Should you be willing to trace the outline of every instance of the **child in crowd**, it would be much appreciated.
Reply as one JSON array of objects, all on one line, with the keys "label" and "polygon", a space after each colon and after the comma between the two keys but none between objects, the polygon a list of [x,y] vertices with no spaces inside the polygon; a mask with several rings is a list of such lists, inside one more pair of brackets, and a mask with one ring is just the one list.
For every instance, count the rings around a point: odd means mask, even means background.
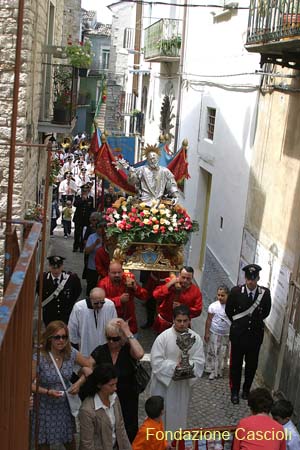
[{"label": "child in crowd", "polygon": [[293,413],[293,407],[291,402],[285,399],[280,399],[274,403],[271,409],[271,413],[274,420],[275,420],[282,425],[284,429],[287,434],[286,445],[287,450],[300,450],[300,436],[295,426],[291,420],[291,417]]},{"label": "child in crowd", "polygon": [[230,321],[225,312],[225,307],[229,293],[229,287],[222,285],[217,288],[217,300],[209,305],[207,318],[205,328],[205,334],[204,339],[207,344],[206,367],[206,371],[210,372],[209,379],[212,380],[218,377],[222,377],[225,360],[228,351],[229,339]]},{"label": "child in crowd", "polygon": [[132,450],[165,450],[168,448],[168,444],[166,440],[162,439],[163,440],[158,440],[155,433],[158,433],[158,438],[161,439],[162,433],[164,433],[164,428],[162,420],[162,416],[164,408],[164,399],[160,396],[151,396],[145,403],[145,410],[148,417],[145,420],[139,429],[137,434],[132,444]]},{"label": "child in crowd", "polygon": [[64,231],[64,237],[66,240],[71,233],[71,224],[73,212],[72,203],[71,199],[66,201],[66,205],[62,210],[62,220]]}]

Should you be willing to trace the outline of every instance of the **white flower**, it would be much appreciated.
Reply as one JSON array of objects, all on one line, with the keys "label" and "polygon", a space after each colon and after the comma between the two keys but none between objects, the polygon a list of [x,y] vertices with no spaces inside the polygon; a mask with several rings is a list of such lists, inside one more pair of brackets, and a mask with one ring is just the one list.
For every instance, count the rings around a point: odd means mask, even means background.
[{"label": "white flower", "polygon": [[165,225],[170,225],[170,221],[166,220],[165,221]]},{"label": "white flower", "polygon": [[169,226],[168,229],[171,233],[174,229],[172,226]]},{"label": "white flower", "polygon": [[120,218],[120,214],[119,213],[115,213],[113,214],[115,219],[119,219]]},{"label": "white flower", "polygon": [[127,212],[127,207],[125,205],[121,205],[123,206],[121,207],[123,211]]}]

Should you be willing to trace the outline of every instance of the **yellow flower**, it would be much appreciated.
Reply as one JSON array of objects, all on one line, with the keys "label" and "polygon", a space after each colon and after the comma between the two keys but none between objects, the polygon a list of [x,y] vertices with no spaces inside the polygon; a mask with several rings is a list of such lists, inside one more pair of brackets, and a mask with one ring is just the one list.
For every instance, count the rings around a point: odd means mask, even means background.
[{"label": "yellow flower", "polygon": [[141,210],[145,210],[144,209],[146,206],[147,205],[143,202],[142,201],[139,205],[139,207]]},{"label": "yellow flower", "polygon": [[149,216],[150,215],[150,211],[145,209],[144,211],[143,209],[143,212],[145,216]]},{"label": "yellow flower", "polygon": [[159,229],[159,225],[157,224],[155,225],[153,225],[153,230],[158,230]]},{"label": "yellow flower", "polygon": [[143,220],[144,225],[145,223],[147,226],[150,222],[150,220],[146,218]]},{"label": "yellow flower", "polygon": [[158,209],[154,208],[150,208],[152,209],[150,210],[153,215],[154,213],[154,215],[158,213]]},{"label": "yellow flower", "polygon": [[165,205],[164,204],[160,204],[159,207],[159,209],[165,209]]},{"label": "yellow flower", "polygon": [[160,220],[160,224],[165,224],[165,222],[166,222],[164,218],[161,218]]}]

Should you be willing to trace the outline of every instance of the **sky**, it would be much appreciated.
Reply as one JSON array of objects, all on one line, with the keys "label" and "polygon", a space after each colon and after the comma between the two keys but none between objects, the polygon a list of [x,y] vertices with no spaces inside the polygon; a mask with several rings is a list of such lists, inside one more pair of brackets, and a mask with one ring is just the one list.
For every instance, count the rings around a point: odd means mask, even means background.
[{"label": "sky", "polygon": [[111,13],[109,9],[105,6],[115,2],[115,0],[82,0],[81,3],[81,7],[87,10],[96,10],[97,12],[97,20],[102,23],[111,23]]}]

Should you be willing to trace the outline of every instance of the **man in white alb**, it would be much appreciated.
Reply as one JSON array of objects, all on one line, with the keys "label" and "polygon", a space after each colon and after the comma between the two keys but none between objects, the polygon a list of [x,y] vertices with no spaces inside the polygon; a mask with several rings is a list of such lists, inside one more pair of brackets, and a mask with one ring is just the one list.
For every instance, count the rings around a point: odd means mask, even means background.
[{"label": "man in white alb", "polygon": [[[164,427],[166,431],[175,431],[181,428],[185,429],[187,425],[187,417],[189,401],[192,386],[198,377],[199,379],[203,372],[205,360],[202,341],[199,335],[189,328],[190,320],[190,312],[187,305],[183,304],[174,308],[173,313],[174,321],[173,326],[162,333],[157,337],[152,347],[151,354],[151,361],[152,371],[150,391],[150,395],[159,395],[163,397],[165,402],[164,415]],[[181,351],[176,343],[177,338],[180,334],[189,332],[193,338],[195,336],[195,341],[188,353],[190,364],[194,366],[194,372],[195,378],[178,380],[174,380],[173,377],[176,367],[180,367],[181,363]]]},{"label": "man in white alb", "polygon": [[85,356],[89,356],[96,347],[106,343],[105,331],[105,327],[108,321],[118,316],[113,302],[105,297],[105,291],[101,288],[95,288],[91,290],[89,298],[80,301],[75,304],[71,313],[68,324],[70,340],[73,346],[78,347],[79,351]]}]

